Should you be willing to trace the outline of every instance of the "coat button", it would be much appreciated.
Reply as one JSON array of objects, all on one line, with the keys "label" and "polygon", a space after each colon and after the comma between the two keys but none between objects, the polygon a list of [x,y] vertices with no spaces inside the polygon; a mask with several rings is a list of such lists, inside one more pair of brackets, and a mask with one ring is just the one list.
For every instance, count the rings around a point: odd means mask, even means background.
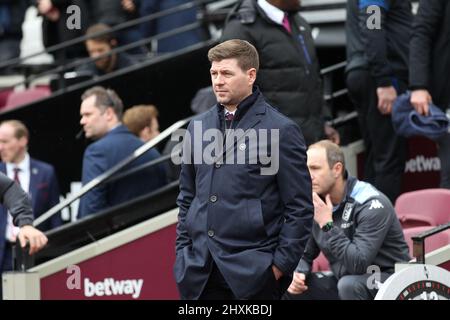
[{"label": "coat button", "polygon": [[212,195],[210,198],[210,202],[214,203],[217,202],[218,199],[216,195]]},{"label": "coat button", "polygon": [[213,230],[209,230],[208,232],[208,236],[212,238],[212,236],[213,238],[215,234]]},{"label": "coat button", "polygon": [[222,165],[219,163],[215,163],[215,168],[217,169],[221,168]]}]

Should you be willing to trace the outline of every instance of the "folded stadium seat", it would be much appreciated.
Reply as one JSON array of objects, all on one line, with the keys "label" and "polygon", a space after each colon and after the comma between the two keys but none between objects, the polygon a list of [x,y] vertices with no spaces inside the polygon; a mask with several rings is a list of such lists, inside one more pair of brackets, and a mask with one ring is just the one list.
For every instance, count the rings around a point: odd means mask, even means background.
[{"label": "folded stadium seat", "polygon": [[[450,244],[450,230],[447,230],[436,234],[425,239],[425,254],[435,250]],[[413,257],[413,242],[412,237],[429,230],[433,228],[428,226],[424,226],[420,227],[408,228],[403,230],[406,241],[408,245],[411,257]]]},{"label": "folded stadium seat", "polygon": [[395,204],[395,210],[403,228],[408,228],[422,226],[435,226],[446,223],[450,221],[450,190],[446,189],[425,189],[416,191],[404,193],[397,200]]},{"label": "folded stadium seat", "polygon": [[313,261],[312,270],[312,272],[317,272],[321,271],[321,272],[325,271],[329,271],[330,269],[329,263],[327,259],[322,252],[321,252],[319,256]]},{"label": "folded stadium seat", "polygon": [[7,100],[10,95],[13,91],[13,88],[1,88],[0,91],[0,109],[1,109],[6,106],[7,102]]},{"label": "folded stadium seat", "polygon": [[24,91],[17,91],[13,92],[8,96],[6,104],[2,111],[8,110],[23,105],[30,103],[43,98],[47,97],[51,95],[51,91],[49,86],[36,86],[36,87],[28,89]]}]

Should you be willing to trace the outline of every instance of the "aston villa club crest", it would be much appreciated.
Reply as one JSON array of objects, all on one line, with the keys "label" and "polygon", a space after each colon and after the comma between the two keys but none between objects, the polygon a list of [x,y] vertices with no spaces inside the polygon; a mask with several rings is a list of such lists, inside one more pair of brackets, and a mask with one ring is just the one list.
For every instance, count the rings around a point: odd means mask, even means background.
[{"label": "aston villa club crest", "polygon": [[347,202],[344,208],[342,216],[342,220],[348,222],[350,219],[353,208],[354,207],[354,203],[349,202],[348,204]]}]

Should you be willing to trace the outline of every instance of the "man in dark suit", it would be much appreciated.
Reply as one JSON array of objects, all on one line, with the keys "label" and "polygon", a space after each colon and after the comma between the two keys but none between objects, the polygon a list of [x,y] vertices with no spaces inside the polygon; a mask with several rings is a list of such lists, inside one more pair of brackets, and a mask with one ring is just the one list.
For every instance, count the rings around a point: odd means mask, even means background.
[{"label": "man in dark suit", "polygon": [[[3,162],[0,163],[0,171],[19,184],[25,192],[27,192],[31,198],[34,217],[35,219],[47,211],[58,203],[60,194],[56,175],[53,166],[47,163],[31,158],[27,151],[29,139],[29,131],[23,123],[17,120],[9,120],[0,123],[0,154]],[[12,227],[12,222],[7,213],[7,209],[0,205],[0,234],[7,232],[7,239],[14,241],[15,236]],[[58,213],[38,227],[42,231],[46,231],[61,225],[63,221]]]},{"label": "man in dark suit", "polygon": [[[112,90],[101,87],[94,87],[83,94],[80,112],[81,118],[80,122],[83,127],[86,138],[98,140],[88,146],[84,153],[82,173],[82,181],[84,185],[108,170],[129,156],[137,149],[143,145],[142,141],[131,133],[121,122],[123,107],[123,103],[116,93]],[[98,186],[86,194],[81,199],[78,214],[78,218],[97,213],[103,209],[127,201],[163,186],[166,182],[164,165],[160,164],[143,170],[116,181]],[[160,156],[157,150],[151,149],[141,157],[134,161],[125,170],[150,162]]]},{"label": "man in dark suit", "polygon": [[[313,213],[311,180],[306,165],[305,143],[299,127],[267,103],[258,88],[254,86],[259,63],[258,53],[252,44],[242,40],[229,40],[211,49],[207,55],[211,63],[211,77],[218,104],[192,121],[184,138],[182,166],[180,178],[180,192],[177,203],[179,207],[174,274],[182,299],[275,299],[280,298],[282,278],[290,276],[302,254],[311,230]],[[270,150],[270,155],[264,155],[264,150]],[[203,140],[212,141],[209,145]]]}]

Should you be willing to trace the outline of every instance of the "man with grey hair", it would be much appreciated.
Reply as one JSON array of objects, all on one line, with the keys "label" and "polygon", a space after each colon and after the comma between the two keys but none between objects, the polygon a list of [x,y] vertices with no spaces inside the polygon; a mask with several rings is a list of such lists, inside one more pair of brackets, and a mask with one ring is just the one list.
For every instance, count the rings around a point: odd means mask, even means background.
[{"label": "man with grey hair", "polygon": [[[129,156],[137,149],[142,146],[143,142],[128,130],[122,123],[123,103],[117,94],[112,90],[101,87],[95,87],[86,91],[82,96],[82,102],[80,111],[81,119],[80,123],[83,127],[86,138],[97,140],[87,147],[83,156],[82,182],[84,185],[108,170]],[[101,210],[134,198],[163,186],[166,181],[164,167],[160,164],[143,170],[114,182],[98,186],[83,196],[80,203],[78,218],[97,213]],[[141,157],[131,163],[125,170],[151,161],[161,156],[156,149],[150,149]]]},{"label": "man with grey hair", "polygon": [[[344,155],[338,146],[326,139],[310,146],[307,152],[307,164],[312,179],[314,210],[314,222],[310,239],[294,274],[293,280],[284,298],[288,300],[320,300],[325,299],[364,300],[373,299],[377,291],[377,284],[368,281],[370,277],[382,282],[393,273],[395,263],[409,261],[408,247],[405,241],[403,232],[392,205],[387,197],[371,185],[348,176],[345,167]],[[311,273],[312,262],[322,251],[330,263],[332,274]],[[374,266],[378,272],[378,280],[370,271],[369,266]]]}]

